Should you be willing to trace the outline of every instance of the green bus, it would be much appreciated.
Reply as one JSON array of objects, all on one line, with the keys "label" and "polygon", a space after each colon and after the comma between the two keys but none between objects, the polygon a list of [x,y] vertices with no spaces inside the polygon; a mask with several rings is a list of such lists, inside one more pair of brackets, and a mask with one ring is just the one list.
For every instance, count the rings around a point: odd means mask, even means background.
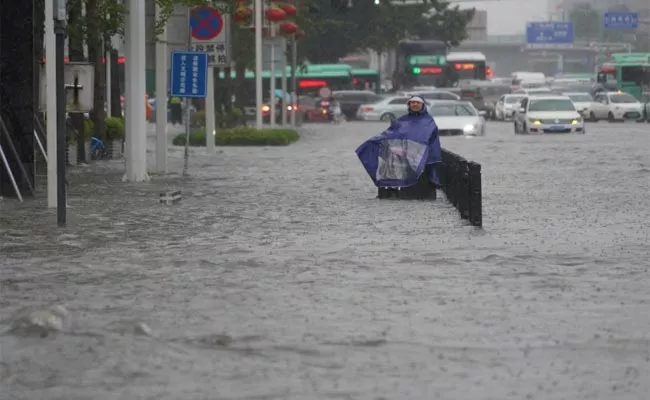
[{"label": "green bus", "polygon": [[[335,64],[312,64],[301,67],[296,70],[296,74],[298,89],[298,95],[316,95],[321,88],[326,87],[332,90],[350,90],[353,86],[352,69],[349,65]],[[255,87],[255,73],[252,71],[246,71],[244,76],[246,91],[254,97]],[[262,71],[263,90],[267,94],[270,88],[271,71]],[[282,70],[277,68],[275,72],[276,86],[277,90],[281,88]],[[287,67],[286,74],[288,81],[288,87],[291,88],[291,68]],[[233,70],[231,73],[231,79],[236,79],[236,74]],[[219,72],[219,80],[224,78],[224,72]]]},{"label": "green bus", "polygon": [[650,90],[650,53],[618,53],[612,55],[612,60],[601,65],[598,71],[597,78],[597,82],[601,84],[607,89],[618,90],[628,93],[641,100],[643,96],[643,92]]},{"label": "green bus", "polygon": [[352,84],[354,89],[359,90],[371,90],[377,93],[381,93],[381,85],[380,74],[379,70],[375,69],[362,69],[352,69],[351,73],[352,75]]}]

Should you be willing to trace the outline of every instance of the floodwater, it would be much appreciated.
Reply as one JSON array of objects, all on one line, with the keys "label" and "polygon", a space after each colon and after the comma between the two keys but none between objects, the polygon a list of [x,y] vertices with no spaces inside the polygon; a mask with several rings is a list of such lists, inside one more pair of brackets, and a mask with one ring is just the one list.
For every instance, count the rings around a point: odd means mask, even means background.
[{"label": "floodwater", "polygon": [[[57,230],[53,212],[43,209],[43,199],[19,205],[6,198],[0,206],[0,399],[55,400],[170,399],[310,399],[579,400],[642,400],[650,394],[650,285],[649,268],[650,174],[650,124],[590,124],[588,135],[513,136],[511,124],[491,123],[486,138],[442,138],[443,146],[484,164],[484,230],[468,227],[441,195],[436,202],[381,201],[353,152],[357,145],[383,128],[383,124],[350,123],[337,127],[316,124],[305,128],[303,140],[287,148],[225,148],[208,157],[203,149],[193,149],[190,180],[176,174],[157,176],[148,184],[122,184],[120,161],[72,170],[68,228]],[[160,191],[182,189],[184,200],[172,206],[157,204]],[[171,150],[170,171],[182,170],[182,148]]]}]

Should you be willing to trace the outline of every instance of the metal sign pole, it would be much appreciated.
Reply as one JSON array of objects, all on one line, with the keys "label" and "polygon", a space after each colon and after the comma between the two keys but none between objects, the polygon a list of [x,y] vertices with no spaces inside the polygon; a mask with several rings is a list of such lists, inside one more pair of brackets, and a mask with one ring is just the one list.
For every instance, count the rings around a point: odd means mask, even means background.
[{"label": "metal sign pole", "polygon": [[295,129],[297,125],[297,110],[300,110],[298,97],[297,78],[297,39],[294,33],[292,40],[292,58],[291,75],[292,85],[291,83],[292,91],[292,103],[293,111],[291,115],[291,127]]},{"label": "metal sign pole", "polygon": [[254,15],[255,37],[255,67],[256,119],[256,129],[262,129],[263,125],[263,83],[262,79],[263,65],[262,61],[263,53],[263,37],[262,33],[263,27],[263,0],[254,0]]},{"label": "metal sign pole", "polygon": [[67,218],[66,211],[66,188],[65,184],[66,166],[66,108],[64,76],[64,57],[66,33],[66,21],[67,17],[66,0],[55,0],[54,12],[56,44],[56,76],[57,98],[57,160],[57,222],[59,227],[65,226]]},{"label": "metal sign pole", "polygon": [[[184,161],[183,176],[188,176],[189,160],[189,153],[190,131],[190,106],[191,102],[189,97],[186,97],[185,102],[185,134]],[[188,33],[187,38],[186,49],[188,52],[191,51],[191,45],[192,31],[190,23],[191,13],[191,8],[188,7],[187,14],[187,21]]]}]

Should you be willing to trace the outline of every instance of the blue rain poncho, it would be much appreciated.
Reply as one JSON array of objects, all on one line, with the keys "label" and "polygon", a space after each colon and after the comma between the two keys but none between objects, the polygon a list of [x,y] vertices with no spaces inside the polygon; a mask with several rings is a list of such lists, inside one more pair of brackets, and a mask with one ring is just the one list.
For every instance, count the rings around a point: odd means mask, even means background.
[{"label": "blue rain poncho", "polygon": [[358,147],[356,151],[360,161],[374,183],[378,187],[396,187],[403,188],[415,185],[426,169],[430,183],[440,185],[434,164],[441,163],[441,148],[438,133],[438,127],[424,105],[420,112],[410,112],[393,122],[389,128],[380,134],[369,139]]}]

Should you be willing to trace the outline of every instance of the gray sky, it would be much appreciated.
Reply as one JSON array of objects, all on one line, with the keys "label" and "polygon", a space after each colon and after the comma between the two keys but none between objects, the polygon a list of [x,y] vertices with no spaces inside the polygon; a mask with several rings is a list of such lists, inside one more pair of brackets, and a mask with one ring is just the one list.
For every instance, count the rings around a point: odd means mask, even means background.
[{"label": "gray sky", "polygon": [[[488,11],[488,35],[494,35],[523,34],[525,31],[526,22],[547,20],[548,9],[547,5],[549,0],[500,0],[487,1],[469,1],[460,3],[461,8],[474,8]],[[451,0],[452,4],[455,1]]]}]

